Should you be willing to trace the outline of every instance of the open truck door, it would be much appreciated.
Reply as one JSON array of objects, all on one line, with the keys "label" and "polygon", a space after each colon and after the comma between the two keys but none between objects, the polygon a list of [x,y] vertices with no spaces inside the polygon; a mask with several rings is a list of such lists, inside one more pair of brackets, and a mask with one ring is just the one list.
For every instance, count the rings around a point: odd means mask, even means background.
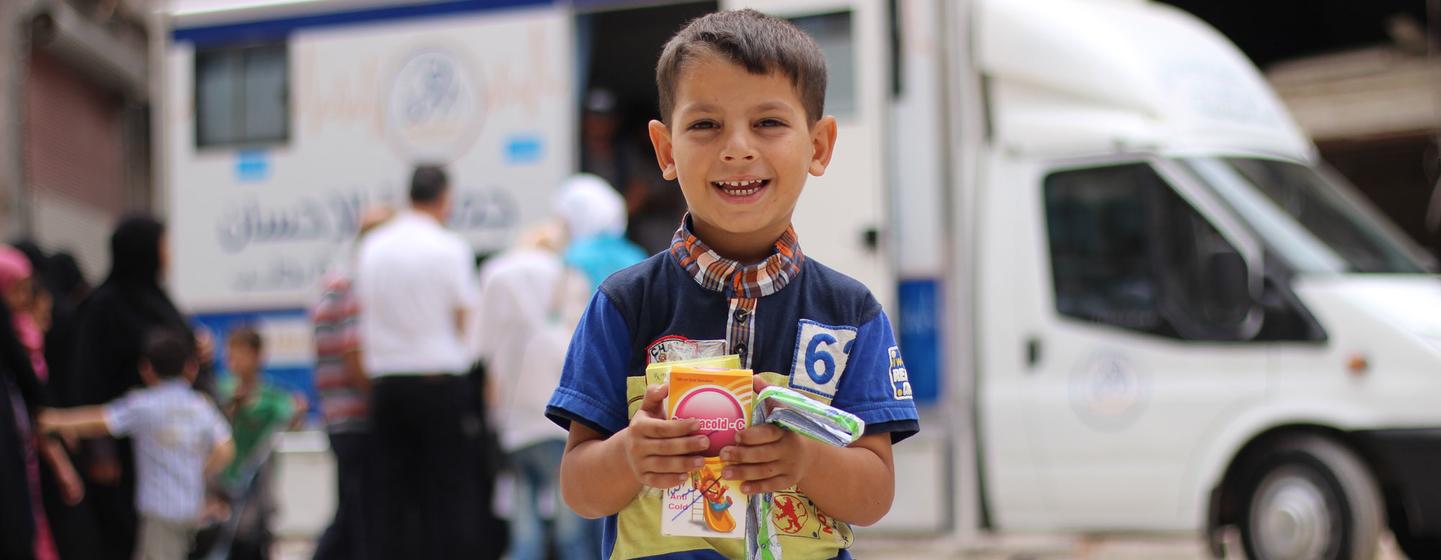
[{"label": "open truck door", "polygon": [[888,210],[885,193],[885,167],[886,87],[890,82],[886,43],[887,16],[884,3],[856,0],[722,0],[721,9],[753,8],[774,16],[787,18],[816,39],[827,58],[828,78],[825,113],[837,117],[838,137],[833,158],[823,177],[810,177],[792,219],[806,254],[864,283],[888,310],[895,305],[895,270],[885,245]]},{"label": "open truck door", "polygon": [[[895,506],[878,524],[862,530],[893,535],[939,535],[951,529],[957,519],[952,507],[949,437],[942,422],[934,422],[927,406],[935,401],[938,351],[936,333],[940,310],[936,308],[940,271],[941,169],[941,127],[936,121],[940,105],[938,36],[942,27],[932,18],[942,10],[933,2],[890,3],[867,0],[721,0],[721,9],[753,8],[791,21],[818,41],[829,66],[825,113],[836,117],[839,131],[833,159],[824,176],[810,178],[792,219],[807,254],[865,284],[895,322],[905,358],[922,412],[922,432],[895,448]],[[897,119],[894,94],[896,86],[908,88],[911,111]],[[924,297],[904,296],[907,274],[923,277]],[[916,253],[929,256],[903,273],[903,241]],[[915,66],[904,76],[894,72],[895,57]],[[907,242],[907,232],[931,235],[921,243]],[[902,124],[905,143],[901,146],[887,145],[898,138]],[[929,379],[929,392],[918,382],[918,372]],[[916,329],[931,337],[908,338]],[[898,35],[892,35],[893,26],[907,27]]]}]

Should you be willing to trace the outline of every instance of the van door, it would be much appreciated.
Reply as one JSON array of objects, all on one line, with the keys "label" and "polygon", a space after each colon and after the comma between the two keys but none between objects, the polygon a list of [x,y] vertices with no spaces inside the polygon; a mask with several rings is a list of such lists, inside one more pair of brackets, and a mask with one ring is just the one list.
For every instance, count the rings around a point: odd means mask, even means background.
[{"label": "van door", "polygon": [[1044,254],[1032,260],[1038,293],[1011,292],[1019,315],[1016,348],[1027,348],[1029,369],[1020,376],[1030,388],[1026,414],[1051,527],[1073,529],[1196,529],[1202,521],[1195,496],[1182,496],[1199,451],[1226,417],[1265,397],[1268,362],[1268,345],[1250,342],[1260,330],[1261,248],[1213,198],[1158,157],[1051,165],[1028,195],[1043,219],[1031,232]]},{"label": "van door", "polygon": [[753,8],[775,16],[787,18],[816,39],[827,58],[828,78],[825,112],[838,120],[838,138],[831,164],[823,177],[810,177],[792,220],[806,254],[864,283],[887,309],[894,313],[895,283],[894,268],[883,243],[888,212],[884,196],[883,142],[886,90],[890,81],[887,40],[887,16],[884,3],[858,0],[721,0],[722,9]]}]

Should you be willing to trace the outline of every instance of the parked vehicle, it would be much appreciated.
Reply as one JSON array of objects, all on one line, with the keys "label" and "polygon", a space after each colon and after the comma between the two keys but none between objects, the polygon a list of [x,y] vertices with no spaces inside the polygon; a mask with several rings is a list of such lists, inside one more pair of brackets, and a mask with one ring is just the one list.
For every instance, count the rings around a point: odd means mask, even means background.
[{"label": "parked vehicle", "polygon": [[[772,0],[755,7],[792,19],[818,38],[832,68],[827,110],[837,114],[841,134],[832,168],[809,184],[794,221],[809,254],[868,283],[898,319],[902,348],[924,421],[922,433],[897,449],[897,507],[874,531],[945,538],[976,532],[1189,532],[1207,537],[1219,555],[1221,528],[1238,527],[1248,557],[1265,558],[1369,558],[1387,529],[1415,559],[1441,556],[1441,287],[1431,261],[1325,165],[1252,64],[1220,34],[1180,10],[1149,2],[1082,0]],[[493,250],[543,215],[549,189],[571,170],[586,46],[605,39],[576,37],[577,21],[620,2],[319,2],[177,18],[167,54],[163,169],[168,170],[176,263],[212,263],[172,273],[177,298],[194,309],[273,313],[292,324],[316,273],[342,249],[360,204],[398,196],[409,163],[429,156],[452,164],[464,202],[455,223],[481,252]],[[229,84],[237,67],[245,84],[286,79],[287,110],[238,120],[215,108],[220,130],[206,125],[212,107],[250,107]],[[298,349],[291,364],[303,371],[306,356]]]}]

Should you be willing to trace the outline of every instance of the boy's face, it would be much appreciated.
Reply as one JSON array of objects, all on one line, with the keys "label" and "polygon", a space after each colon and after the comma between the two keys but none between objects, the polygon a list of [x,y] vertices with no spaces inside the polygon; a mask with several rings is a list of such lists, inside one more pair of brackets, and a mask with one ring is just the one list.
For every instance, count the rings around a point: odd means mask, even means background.
[{"label": "boy's face", "polygon": [[650,124],[650,135],[665,179],[678,179],[699,236],[713,247],[716,233],[729,239],[749,239],[769,245],[786,230],[808,174],[822,176],[829,162],[836,135],[835,119],[826,116],[812,126],[791,79],[780,73],[757,75],[728,60],[714,55],[691,60],[678,81],[670,127],[654,120]]},{"label": "boy's face", "polygon": [[226,355],[227,366],[232,374],[245,378],[251,378],[258,372],[260,364],[260,357],[258,353],[246,344],[236,342],[227,344]]}]

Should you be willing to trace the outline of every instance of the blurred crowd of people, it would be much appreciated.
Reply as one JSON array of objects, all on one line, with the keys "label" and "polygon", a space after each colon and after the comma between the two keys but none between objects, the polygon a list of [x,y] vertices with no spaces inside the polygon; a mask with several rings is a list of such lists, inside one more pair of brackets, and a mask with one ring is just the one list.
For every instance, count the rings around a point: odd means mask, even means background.
[{"label": "blurred crowd of people", "polygon": [[[627,238],[627,199],[600,176],[582,173],[566,180],[553,201],[553,218],[527,232],[510,248],[483,260],[443,224],[451,209],[450,182],[441,167],[419,166],[412,176],[408,209],[372,208],[363,215],[355,243],[327,274],[313,310],[318,415],[336,459],[337,506],[333,523],[317,542],[315,558],[589,558],[599,553],[600,525],[571,513],[560,501],[557,482],[566,433],[544,418],[545,404],[558,379],[571,335],[593,292],[607,275],[644,259],[647,253]],[[71,255],[45,253],[32,242],[0,247],[0,523],[0,559],[267,558],[271,549],[269,468],[275,433],[302,425],[309,403],[264,376],[265,339],[254,324],[236,324],[225,332],[223,367],[216,367],[213,334],[192,324],[170,299],[162,283],[168,263],[164,224],[147,216],[124,218],[111,237],[112,270],[93,290]]]},{"label": "blurred crowd of people", "polygon": [[571,334],[593,291],[606,276],[645,258],[644,251],[626,238],[626,201],[605,179],[584,173],[563,183],[555,199],[553,218],[525,233],[514,246],[484,261],[481,267],[464,241],[443,227],[452,203],[446,170],[421,165],[412,174],[409,209],[373,209],[363,217],[355,249],[326,278],[323,292],[313,312],[321,408],[337,463],[338,500],[335,520],[317,543],[316,558],[497,558],[504,554],[516,560],[595,557],[599,551],[600,525],[569,512],[560,502],[557,482],[566,433],[544,418],[545,403],[556,384]]},{"label": "blurred crowd of people", "polygon": [[[0,405],[0,559],[175,558],[157,540],[162,526],[189,551],[198,536],[222,537],[234,557],[262,557],[268,545],[263,499],[247,500],[256,485],[271,434],[292,424],[303,411],[303,401],[260,380],[263,344],[255,329],[242,325],[230,332],[225,370],[218,376],[213,367],[213,344],[207,331],[193,329],[161,285],[167,263],[164,224],[148,216],[124,218],[111,236],[112,267],[102,283],[91,290],[73,257],[65,253],[47,254],[28,241],[0,247],[0,383],[5,393]],[[199,417],[213,410],[216,428],[204,433]],[[235,446],[221,461],[213,453]],[[201,468],[213,468],[214,480],[207,480]]]}]

